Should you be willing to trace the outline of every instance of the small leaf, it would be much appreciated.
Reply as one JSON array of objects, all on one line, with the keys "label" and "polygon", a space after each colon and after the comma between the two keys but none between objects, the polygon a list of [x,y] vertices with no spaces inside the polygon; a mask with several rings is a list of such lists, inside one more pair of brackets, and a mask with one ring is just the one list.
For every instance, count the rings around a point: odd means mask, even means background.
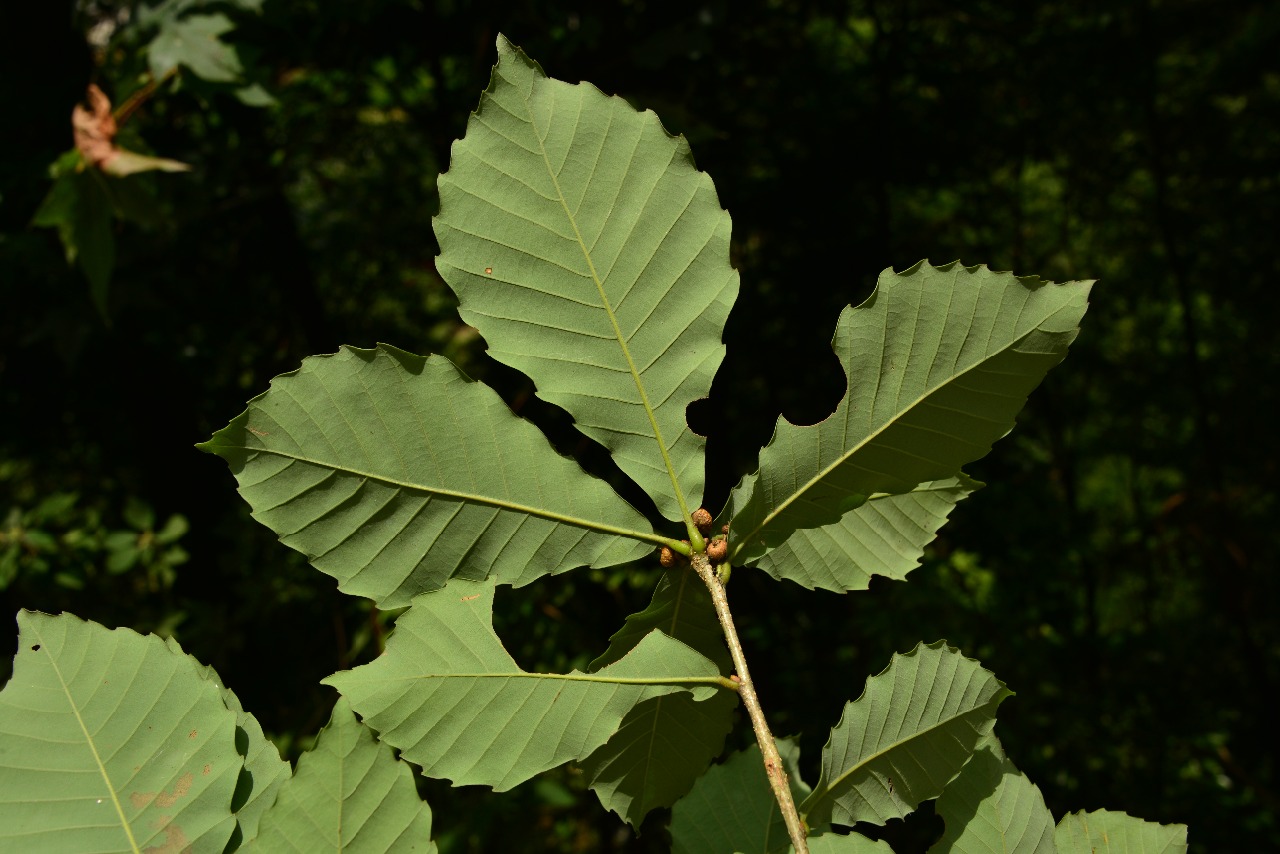
[{"label": "small leaf", "polygon": [[100,166],[104,172],[115,177],[123,177],[149,171],[182,172],[190,171],[191,167],[187,164],[175,160],[145,155],[117,147],[113,156],[103,162]]},{"label": "small leaf", "polygon": [[609,449],[621,468],[651,495],[663,516],[679,520],[683,515],[673,480],[677,480],[691,510],[697,507],[703,491],[705,441],[687,426],[685,408],[706,395],[725,352],[720,333],[738,290],[738,276],[729,263],[730,216],[722,209],[710,178],[697,170],[685,139],[668,133],[653,112],[641,112],[587,84],[572,85],[547,78],[537,64],[501,35],[498,40],[499,63],[462,140],[454,143],[449,170],[439,177],[440,213],[432,220],[441,250],[436,268],[459,296],[461,317],[484,335],[492,356],[533,378],[540,397],[569,411],[583,432]]},{"label": "small leaf", "polygon": [[[632,710],[609,740],[581,763],[584,774],[603,805],[637,828],[651,809],[669,806],[686,793],[720,751],[732,724],[738,694],[726,690],[701,703],[685,692],[647,700]],[[708,591],[695,574],[686,568],[669,570],[660,579],[651,602],[645,610],[628,617],[623,628],[612,637],[608,651],[589,665],[588,672],[594,672],[624,657],[654,629],[680,641],[717,664],[721,674],[727,675],[731,664]]]},{"label": "small leaf", "polygon": [[991,732],[997,706],[1012,693],[976,662],[940,641],[926,646],[922,644],[906,655],[895,654],[888,668],[868,680],[861,698],[847,705],[823,752],[821,781],[800,807],[810,827],[830,822],[847,826],[862,821],[883,825],[888,819],[905,817],[923,801],[937,797],[965,765],[979,741]]},{"label": "small leaf", "polygon": [[1007,759],[995,735],[985,739],[956,779],[949,784],[937,801],[936,808],[946,827],[944,834],[929,850],[929,854],[1004,854],[1008,852],[1026,852],[1030,854],[1054,854],[1054,821],[1038,788]]},{"label": "small leaf", "polygon": [[1187,836],[1189,831],[1185,825],[1164,825],[1139,819],[1120,812],[1100,810],[1090,813],[1082,811],[1064,816],[1055,829],[1054,838],[1058,854],[1125,854],[1136,851],[1146,854],[1184,854],[1188,849]]},{"label": "small leaf", "polygon": [[328,724],[320,733],[312,750],[299,758],[297,770],[280,791],[278,798],[262,819],[260,831],[250,850],[268,852],[397,852],[433,852],[437,849],[430,839],[432,819],[429,807],[418,796],[410,767],[396,759],[391,748],[376,741],[372,732],[357,720],[346,699],[339,699]]},{"label": "small leaf", "polygon": [[503,791],[567,761],[582,760],[611,737],[629,711],[647,699],[689,690],[700,701],[725,688],[713,662],[660,632],[651,633],[623,658],[594,673],[544,674],[521,671],[491,628],[494,584],[453,579],[444,589],[417,597],[408,611],[399,617],[384,654],[370,664],[322,680],[338,689],[367,723],[407,759],[422,766],[426,774],[462,784],[484,784]]},{"label": "small leaf", "polygon": [[19,647],[11,680],[0,693],[0,849],[8,851],[221,851],[236,826],[230,807],[243,761],[235,746],[236,716],[224,703],[219,686],[205,677],[201,667],[174,644],[125,629],[110,630],[70,615],[52,616],[22,610],[19,614]]},{"label": "small leaf", "polygon": [[876,291],[861,305],[842,312],[832,345],[844,367],[849,389],[834,413],[820,424],[801,427],[779,419],[772,441],[761,451],[759,472],[741,483],[731,494],[731,546],[734,564],[749,563],[786,540],[795,530],[830,525],[877,493],[907,493],[921,483],[955,476],[963,466],[986,455],[994,441],[1009,432],[1029,393],[1065,355],[1086,309],[1090,282],[1052,283],[955,263],[936,267],[923,262],[902,273],[882,272]]},{"label": "small leaf", "polygon": [[307,358],[299,370],[273,379],[270,390],[251,401],[244,412],[200,447],[226,458],[257,518],[324,572],[337,578],[342,591],[375,599],[380,608],[403,607],[415,594],[439,588],[457,572],[518,585],[580,566],[606,567],[639,559],[660,542],[647,521],[608,486],[554,451],[538,429],[515,416],[492,389],[473,382],[444,357],[421,358],[381,344],[375,351],[344,347],[337,355]]},{"label": "small leaf", "polygon": [[866,503],[847,513],[836,522],[822,527],[797,530],[778,547],[754,562],[775,578],[792,580],[809,589],[817,588],[840,592],[866,589],[872,576],[877,575],[900,580],[918,566],[926,548],[956,505],[982,485],[962,474],[957,477],[923,483],[910,492],[896,495],[879,494],[871,496]]},{"label": "small leaf", "polygon": [[234,48],[219,38],[234,29],[234,23],[222,13],[180,17],[169,15],[162,18],[159,32],[148,46],[149,62],[153,77],[159,81],[180,64],[186,66],[199,77],[212,82],[235,82],[241,77],[242,66]]}]

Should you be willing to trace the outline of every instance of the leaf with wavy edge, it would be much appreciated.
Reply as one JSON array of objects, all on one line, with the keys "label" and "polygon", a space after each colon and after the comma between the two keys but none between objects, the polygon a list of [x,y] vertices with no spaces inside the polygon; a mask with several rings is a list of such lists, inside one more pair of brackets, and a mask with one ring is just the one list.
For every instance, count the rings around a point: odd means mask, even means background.
[{"label": "leaf with wavy edge", "polygon": [[278,749],[265,735],[258,721],[244,709],[236,694],[223,683],[218,673],[210,666],[204,665],[185,653],[175,639],[169,638],[164,642],[176,654],[190,658],[203,678],[217,685],[226,706],[236,717],[235,749],[243,758],[244,765],[240,770],[230,809],[235,813],[237,827],[227,848],[228,852],[237,850],[244,841],[252,839],[257,834],[260,818],[273,805],[280,787],[292,776],[292,766],[280,757]]},{"label": "leaf with wavy edge", "polygon": [[954,476],[965,465],[987,454],[992,444],[1010,430],[1029,393],[1064,356],[1085,311],[1091,282],[1054,283],[954,263],[936,267],[923,262],[901,273],[884,270],[874,293],[857,308],[846,308],[838,323],[832,345],[848,377],[848,392],[833,414],[820,424],[801,427],[780,419],[771,442],[761,451],[759,471],[732,492],[731,556],[735,564],[749,563],[786,540],[795,530],[829,525],[876,493],[906,493],[920,483]]},{"label": "leaf with wavy edge", "polygon": [[282,790],[273,807],[264,817],[252,850],[268,852],[301,852],[307,854],[324,851],[377,852],[435,852],[431,837],[432,816],[428,805],[419,798],[409,765],[397,760],[389,746],[377,742],[372,732],[358,721],[346,700],[340,698],[326,727],[320,733],[313,749],[299,758],[297,770]]},{"label": "leaf with wavy edge", "polygon": [[[754,744],[735,753],[720,764],[712,767],[698,779],[690,793],[674,805],[670,825],[673,854],[781,854],[793,850],[785,823],[765,773],[759,747]],[[792,739],[776,739],[777,748],[789,775],[793,796],[798,800],[809,792],[797,774],[799,747]]]},{"label": "leaf with wavy edge", "polygon": [[567,761],[583,759],[609,739],[631,708],[654,697],[686,691],[703,701],[722,688],[733,690],[736,685],[718,674],[715,664],[680,642],[654,631],[623,658],[593,673],[548,674],[523,672],[503,647],[492,627],[494,583],[454,579],[442,590],[416,597],[410,609],[399,617],[384,654],[371,663],[322,680],[338,689],[383,741],[401,750],[403,757],[422,766],[426,775],[450,779],[455,785],[484,784],[501,792]]},{"label": "leaf with wavy edge", "polygon": [[226,458],[254,515],[322,571],[338,579],[341,591],[371,598],[382,608],[404,607],[414,595],[441,587],[451,576],[486,577],[517,585],[580,566],[606,567],[636,560],[662,541],[643,517],[603,482],[586,474],[575,462],[560,456],[534,426],[515,416],[493,390],[471,380],[443,356],[420,357],[380,344],[374,351],[345,347],[333,355],[308,358],[297,371],[274,378],[269,391],[253,399],[244,412],[200,447]]},{"label": "leaf with wavy edge", "polygon": [[957,778],[950,783],[936,802],[936,810],[945,822],[945,833],[929,850],[929,854],[1005,854],[1009,852],[1026,852],[1030,854],[1054,854],[1054,822],[1039,789],[1008,760],[997,738],[992,734],[980,744]]},{"label": "leaf with wavy edge", "polygon": [[1126,854],[1137,851],[1147,854],[1184,854],[1188,849],[1187,836],[1188,830],[1186,825],[1164,825],[1139,819],[1122,812],[1099,810],[1091,813],[1079,812],[1064,816],[1055,829],[1054,840],[1058,854]]},{"label": "leaf with wavy edge", "polygon": [[721,207],[710,178],[696,169],[685,138],[668,134],[652,111],[638,112],[619,97],[609,98],[588,83],[573,85],[547,78],[541,68],[502,36],[498,37],[498,64],[463,139],[454,143],[448,171],[439,177],[440,212],[432,222],[441,248],[436,268],[459,296],[461,317],[483,334],[493,357],[527,374],[538,386],[538,396],[569,411],[583,432],[609,449],[621,468],[653,497],[662,515],[679,520],[698,505],[703,488],[705,440],[690,430],[684,410],[707,393],[725,350],[720,335],[738,290],[738,276],[729,263],[730,216]]},{"label": "leaf with wavy edge", "polygon": [[941,640],[929,645],[920,644],[907,655],[895,654],[886,670],[868,679],[862,696],[847,705],[823,752],[820,782],[799,808],[810,827],[830,822],[849,826],[863,820],[875,824],[906,816],[924,801],[938,796],[969,759],[976,745],[993,730],[997,705],[1012,694],[994,675]]},{"label": "leaf with wavy edge", "polygon": [[53,616],[24,610],[18,613],[19,645],[12,678],[0,693],[0,849],[8,851],[102,851],[187,850],[220,854],[236,826],[230,807],[243,761],[236,749],[236,715],[225,705],[219,686],[206,678],[197,662],[154,635],[143,636],[128,629],[111,630],[68,614]]},{"label": "leaf with wavy edge", "polygon": [[925,550],[958,502],[983,485],[962,474],[957,477],[920,484],[910,492],[895,495],[877,494],[833,523],[822,527],[797,530],[780,545],[755,561],[756,565],[778,579],[790,579],[809,589],[817,588],[840,592],[867,589],[872,575],[901,580],[919,565]]},{"label": "leaf with wavy edge", "polygon": [[[611,738],[582,762],[583,773],[603,805],[637,828],[651,809],[669,806],[686,794],[721,749],[732,724],[738,694],[726,690],[701,703],[685,692],[650,699],[631,709]],[[588,672],[595,672],[624,657],[655,629],[683,643],[714,662],[723,676],[730,672],[730,660],[710,596],[700,579],[686,567],[666,571],[656,587],[651,603],[643,611],[629,616],[623,627],[612,638],[608,650],[589,665]]]}]

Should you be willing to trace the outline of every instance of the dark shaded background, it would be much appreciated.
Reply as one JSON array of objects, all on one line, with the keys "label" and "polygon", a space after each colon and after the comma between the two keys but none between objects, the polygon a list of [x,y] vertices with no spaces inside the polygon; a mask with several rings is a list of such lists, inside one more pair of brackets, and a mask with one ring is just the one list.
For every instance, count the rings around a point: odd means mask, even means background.
[{"label": "dark shaded background", "polygon": [[[489,361],[433,269],[435,179],[488,78],[500,29],[559,79],[588,81],[659,113],[669,130],[685,134],[732,216],[742,292],[727,329],[728,356],[694,424],[710,434],[708,507],[717,510],[781,415],[808,424],[831,412],[845,387],[828,345],[839,309],[866,297],[880,269],[956,259],[1052,278],[1100,278],[1082,336],[1026,409],[1018,429],[970,472],[990,485],[961,506],[912,583],[874,583],[870,592],[835,597],[739,571],[730,590],[774,731],[799,734],[809,780],[828,730],[893,652],[943,637],[984,663],[1019,693],[1002,706],[998,730],[1011,757],[1041,788],[1053,813],[1105,807],[1189,827],[1199,851],[1280,851],[1280,735],[1273,698],[1280,695],[1280,633],[1277,629],[1275,396],[1280,145],[1280,4],[1199,0],[1089,3],[904,2],[472,3],[455,0],[345,4],[272,0],[228,37],[278,103],[257,109],[195,83],[153,99],[129,124],[155,151],[195,165],[190,176],[144,176],[163,215],[152,229],[121,225],[107,326],[51,231],[28,226],[49,185],[46,168],[71,143],[67,115],[91,79],[108,91],[138,69],[137,45],[125,39],[95,57],[83,32],[133,4],[26,4],[40,22],[5,28],[0,187],[0,507],[12,565],[0,611],[67,609],[99,622],[167,632],[216,669],[291,756],[326,719],[334,697],[317,679],[372,656],[390,620],[347,596],[250,520],[223,462],[192,449],[304,356],[380,341],[455,358],[594,471],[616,478],[610,463],[510,370]],[[663,834],[656,818],[638,839],[601,809],[570,768],[500,795],[424,782],[446,850],[657,850]],[[649,596],[652,567],[575,574],[499,597],[503,636],[526,667],[583,665]],[[126,528],[129,500],[190,521],[177,568],[106,570],[103,532]],[[923,850],[942,827],[928,809],[885,832],[901,852]],[[73,506],[33,522],[43,501],[69,493]]]}]

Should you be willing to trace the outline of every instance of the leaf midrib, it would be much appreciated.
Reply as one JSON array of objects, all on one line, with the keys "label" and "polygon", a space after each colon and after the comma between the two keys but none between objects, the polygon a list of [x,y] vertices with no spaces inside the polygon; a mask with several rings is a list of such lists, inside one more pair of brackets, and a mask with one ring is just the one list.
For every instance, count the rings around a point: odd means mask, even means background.
[{"label": "leaf midrib", "polygon": [[[773,510],[747,535],[743,537],[733,551],[731,560],[737,558],[741,551],[789,507],[864,448],[897,423],[908,413],[914,410],[926,399],[968,374],[980,368],[992,359],[1012,349],[1036,331],[1045,318],[1040,318],[1034,328],[1024,333],[1008,345],[985,355],[979,362],[957,373],[953,373],[943,380],[919,395],[905,407],[900,407],[897,414],[865,437],[808,480],[805,484],[785,499]],[[838,408],[828,419],[835,418],[842,409]],[[847,408],[847,390],[846,397],[841,403],[842,408]],[[907,494],[903,493],[875,493],[874,495]],[[819,428],[825,421],[813,427]],[[948,475],[938,475],[942,479]]]},{"label": "leaf midrib", "polygon": [[677,541],[652,532],[648,533],[622,528],[605,523],[572,516],[541,508],[533,507],[485,495],[404,481],[388,476],[337,464],[274,448],[258,446],[219,444],[216,449],[240,450],[250,453],[271,454],[355,477],[360,477],[414,492],[426,493],[524,514],[602,533],[668,546],[678,545]]},{"label": "leaf midrib", "polygon": [[[76,704],[61,673],[56,659],[52,654],[48,654],[50,666],[57,679],[72,712],[90,750],[95,764],[106,786],[121,826],[125,833],[133,854],[140,854],[140,849],[124,812],[122,806],[92,737],[88,730]],[[48,646],[40,632],[38,626],[32,625],[32,631],[40,642],[41,648],[47,650]]]},{"label": "leaf midrib", "polygon": [[601,300],[601,306],[606,314],[641,399],[641,403],[651,426],[674,491],[683,519],[690,530],[692,539],[693,526],[686,499],[682,490],[654,411],[644,385],[594,263],[591,252],[583,239],[574,213],[570,210],[554,169],[550,162],[542,136],[538,132],[527,96],[523,99],[534,135],[537,140],[540,154],[567,220],[573,229],[574,237],[587,263],[591,277]]},{"label": "leaf midrib", "polygon": [[384,675],[376,677],[378,682],[400,682],[427,679],[544,679],[571,682],[581,682],[632,685],[670,685],[703,684],[719,686],[737,692],[737,684],[724,676],[628,677],[612,677],[593,674],[565,674],[514,672],[451,672],[410,674],[399,676]]}]

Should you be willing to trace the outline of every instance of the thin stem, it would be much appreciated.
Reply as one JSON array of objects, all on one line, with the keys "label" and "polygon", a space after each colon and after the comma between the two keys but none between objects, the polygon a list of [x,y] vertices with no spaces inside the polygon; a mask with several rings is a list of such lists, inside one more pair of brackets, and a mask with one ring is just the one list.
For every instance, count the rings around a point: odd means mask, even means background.
[{"label": "thin stem", "polygon": [[739,693],[751,721],[763,759],[767,777],[779,806],[796,854],[808,854],[806,829],[794,803],[787,773],[766,720],[752,681],[743,650],[735,628],[724,587],[705,553],[694,553],[691,558],[692,565],[710,592],[732,659],[739,682]]}]

